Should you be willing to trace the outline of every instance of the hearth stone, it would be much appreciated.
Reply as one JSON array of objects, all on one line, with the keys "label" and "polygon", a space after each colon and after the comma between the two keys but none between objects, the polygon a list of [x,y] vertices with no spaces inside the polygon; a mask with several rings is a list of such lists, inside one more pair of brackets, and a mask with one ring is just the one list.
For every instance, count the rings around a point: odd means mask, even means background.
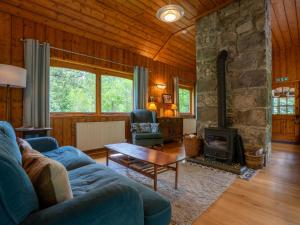
[{"label": "hearth stone", "polygon": [[211,167],[229,172],[240,175],[242,175],[249,170],[248,169],[246,166],[244,166],[240,165],[242,164],[236,163],[230,163],[230,164],[217,161],[207,158],[206,158],[203,156],[196,156],[198,157],[188,158],[187,161],[189,162],[196,163],[205,166]]}]

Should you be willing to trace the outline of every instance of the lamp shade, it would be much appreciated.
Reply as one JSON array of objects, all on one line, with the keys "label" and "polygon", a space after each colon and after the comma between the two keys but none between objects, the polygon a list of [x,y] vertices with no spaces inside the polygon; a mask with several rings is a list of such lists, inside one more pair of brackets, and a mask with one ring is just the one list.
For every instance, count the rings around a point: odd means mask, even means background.
[{"label": "lamp shade", "polygon": [[150,111],[156,111],[157,108],[154,102],[150,102],[148,108]]},{"label": "lamp shade", "polygon": [[171,107],[172,110],[177,110],[177,105],[176,104],[172,104]]},{"label": "lamp shade", "polygon": [[25,88],[26,86],[26,69],[20,67],[12,66],[13,65],[0,64],[0,86],[2,85],[7,86],[7,85],[12,87]]}]

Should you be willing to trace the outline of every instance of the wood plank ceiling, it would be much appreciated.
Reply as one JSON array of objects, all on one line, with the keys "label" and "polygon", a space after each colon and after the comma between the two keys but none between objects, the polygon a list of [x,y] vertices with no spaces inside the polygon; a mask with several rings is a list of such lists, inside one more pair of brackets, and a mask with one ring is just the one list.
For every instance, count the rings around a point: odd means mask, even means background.
[{"label": "wood plank ceiling", "polygon": [[176,22],[167,24],[161,21],[156,18],[156,13],[159,8],[169,3],[169,0],[81,0],[2,0],[0,3],[0,11],[2,10],[38,22],[51,26],[57,29],[62,29],[71,33],[83,34],[88,38],[129,50],[147,57],[179,67],[184,67],[189,70],[195,71],[195,31],[194,24],[196,18],[215,9],[233,0],[171,0],[172,3],[181,5],[185,9],[185,14],[183,18]]},{"label": "wood plank ceiling", "polygon": [[[70,0],[2,0],[0,3],[0,10],[19,16],[60,29],[67,31],[71,33],[81,34],[88,38],[126,49],[131,51],[165,63],[179,67],[183,67],[189,70],[195,71],[195,29],[194,25],[196,19],[209,13],[233,1],[234,0],[172,0],[171,3],[178,4],[184,8],[185,14],[183,18],[176,22],[167,24],[161,21],[156,18],[156,10],[170,2],[167,0]],[[272,4],[271,10],[272,24],[273,44],[274,48],[284,48],[294,45],[299,45],[300,15],[300,0],[271,0]]]},{"label": "wood plank ceiling", "polygon": [[283,49],[288,48],[294,46],[299,46],[300,42],[300,0],[271,0],[272,5],[271,9],[272,27],[272,42],[274,48],[279,48]]}]

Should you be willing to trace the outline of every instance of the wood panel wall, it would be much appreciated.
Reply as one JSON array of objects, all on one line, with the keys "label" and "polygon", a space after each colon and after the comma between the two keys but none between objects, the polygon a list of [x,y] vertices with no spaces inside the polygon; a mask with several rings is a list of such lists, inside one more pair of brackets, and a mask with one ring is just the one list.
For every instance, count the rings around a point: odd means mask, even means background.
[{"label": "wood panel wall", "polygon": [[273,82],[275,83],[277,78],[284,77],[288,77],[288,81],[300,81],[300,46],[292,46],[294,47],[284,48],[277,48],[273,49],[273,55],[272,59],[273,63]]},{"label": "wood panel wall", "polygon": [[[19,17],[0,12],[0,63],[5,64],[10,64],[23,67],[24,65],[23,43],[19,39],[30,38],[38,39],[42,42],[49,42],[51,46],[85,54],[97,57],[115,61],[133,66],[136,65],[147,67],[150,71],[149,82],[149,95],[154,96],[160,99],[162,93],[173,93],[173,77],[176,76],[188,83],[192,84],[196,81],[195,71],[185,70],[181,68],[168,65],[126,50],[95,41],[57,29]],[[51,118],[53,131],[52,132],[53,136],[57,138],[60,144],[67,145],[75,145],[75,123],[78,121],[94,121],[123,120],[127,120],[126,138],[130,138],[129,129],[129,119],[128,115],[117,116],[101,116],[97,117],[81,116],[60,116]],[[70,60],[97,65],[118,70],[130,72],[132,69],[127,67],[84,57],[68,53],[64,53],[56,50],[51,50],[51,57],[56,57],[61,59]],[[22,126],[23,100],[22,89],[11,89],[11,98],[12,124],[16,127]],[[6,116],[6,88],[0,88],[0,120],[5,120]],[[155,87],[155,83],[165,83],[168,87],[164,90],[160,90]]]}]

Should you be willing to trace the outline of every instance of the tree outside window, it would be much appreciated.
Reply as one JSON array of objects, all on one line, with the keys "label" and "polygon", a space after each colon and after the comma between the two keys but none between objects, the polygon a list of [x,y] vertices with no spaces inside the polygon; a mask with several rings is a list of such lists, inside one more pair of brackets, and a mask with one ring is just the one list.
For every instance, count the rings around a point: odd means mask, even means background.
[{"label": "tree outside window", "polygon": [[50,112],[71,112],[92,113],[96,113],[96,74],[90,73],[89,72],[72,69],[57,67],[50,67]]},{"label": "tree outside window", "polygon": [[133,81],[130,79],[125,78],[121,77],[106,75],[101,75],[101,111],[104,112],[128,112],[132,111],[133,107]]},{"label": "tree outside window", "polygon": [[182,113],[191,113],[191,91],[189,89],[183,88],[179,88],[179,112]]}]

